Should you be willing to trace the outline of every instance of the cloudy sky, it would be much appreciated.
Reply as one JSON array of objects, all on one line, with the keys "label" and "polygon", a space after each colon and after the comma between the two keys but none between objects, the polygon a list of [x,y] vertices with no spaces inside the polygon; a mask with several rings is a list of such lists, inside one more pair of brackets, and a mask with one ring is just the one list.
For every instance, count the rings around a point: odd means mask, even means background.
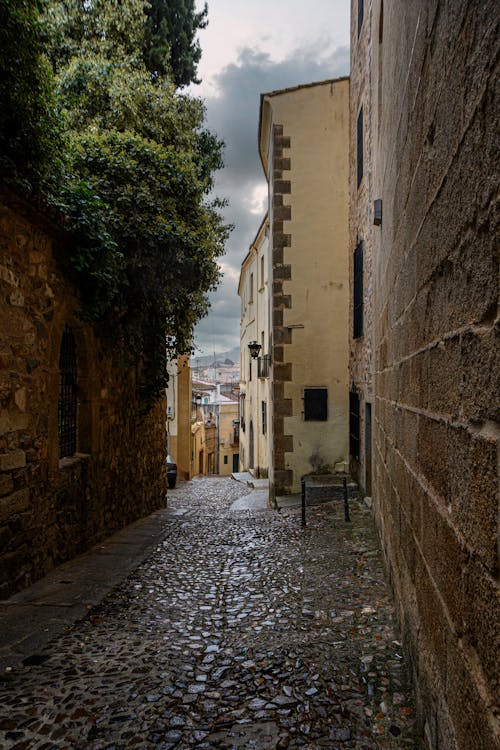
[{"label": "cloudy sky", "polygon": [[[225,168],[217,176],[216,193],[230,202],[225,214],[227,221],[235,226],[221,261],[224,277],[221,285],[212,298],[211,312],[198,326],[195,333],[196,356],[223,352],[239,345],[240,306],[237,289],[241,263],[253,240],[266,210],[267,190],[257,149],[257,135],[260,94],[268,91],[344,75],[349,73],[349,0],[209,0],[209,26],[198,35],[204,52],[198,69],[203,84],[192,88],[192,93],[200,96],[206,101],[208,126],[225,142]],[[197,0],[200,9],[204,3]]]}]

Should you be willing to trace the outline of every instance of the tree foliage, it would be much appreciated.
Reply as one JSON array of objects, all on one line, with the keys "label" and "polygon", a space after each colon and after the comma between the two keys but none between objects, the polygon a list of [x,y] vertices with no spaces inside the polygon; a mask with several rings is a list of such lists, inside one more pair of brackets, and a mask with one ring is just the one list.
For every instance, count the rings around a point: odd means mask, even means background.
[{"label": "tree foliage", "polygon": [[195,14],[193,1],[149,2],[133,0],[0,0],[0,175],[38,192],[66,216],[65,225],[74,236],[64,265],[82,294],[82,318],[100,323],[99,330],[111,333],[109,342],[119,349],[121,362],[136,365],[143,377],[143,393],[149,405],[166,383],[166,336],[170,337],[170,356],[190,351],[193,326],[208,309],[207,295],[219,280],[217,257],[222,254],[228,230],[223,224],[218,201],[208,202],[214,171],[222,166],[220,141],[204,128],[204,108],[200,100],[181,94],[178,88],[195,79],[200,50],[194,34],[206,24],[206,10]]},{"label": "tree foliage", "polygon": [[28,190],[50,189],[50,185],[59,182],[62,167],[60,155],[63,151],[62,121],[54,90],[52,72],[45,54],[43,28],[40,19],[42,0],[0,0],[0,176]]},{"label": "tree foliage", "polygon": [[170,74],[175,86],[180,87],[199,82],[197,78],[197,66],[201,56],[201,49],[196,36],[197,31],[206,27],[208,10],[206,3],[202,12],[195,12],[195,0],[151,0],[145,10],[147,17],[144,42],[144,59],[147,68],[154,80]]}]

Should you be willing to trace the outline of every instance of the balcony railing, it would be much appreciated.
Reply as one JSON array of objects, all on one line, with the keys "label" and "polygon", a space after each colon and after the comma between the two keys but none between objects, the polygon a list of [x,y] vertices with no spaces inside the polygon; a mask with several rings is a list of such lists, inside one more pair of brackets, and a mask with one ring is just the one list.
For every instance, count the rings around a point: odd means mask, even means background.
[{"label": "balcony railing", "polygon": [[258,358],[258,378],[265,378],[269,377],[270,356],[268,354]]}]

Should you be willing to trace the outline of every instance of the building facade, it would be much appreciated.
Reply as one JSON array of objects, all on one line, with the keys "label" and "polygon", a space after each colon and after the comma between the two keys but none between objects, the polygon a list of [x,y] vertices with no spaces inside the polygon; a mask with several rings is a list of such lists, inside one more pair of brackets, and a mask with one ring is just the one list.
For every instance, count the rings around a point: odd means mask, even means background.
[{"label": "building facade", "polygon": [[191,479],[191,428],[192,416],[191,403],[192,399],[191,390],[191,369],[189,363],[189,357],[185,355],[169,362],[167,367],[169,376],[168,385],[166,391],[166,413],[167,451],[177,464],[177,475],[179,479],[187,480]]},{"label": "building facade", "polygon": [[[495,712],[499,675],[498,640],[500,597],[498,582],[498,464],[500,368],[498,352],[498,96],[499,6],[489,1],[402,3],[353,0],[351,19],[351,255],[361,241],[365,246],[362,297],[366,312],[362,336],[351,340],[351,381],[364,403],[373,403],[372,489],[373,506],[396,603],[404,647],[413,673],[426,748],[490,750],[499,744]],[[366,477],[366,454],[353,457]],[[351,288],[356,286],[354,263],[351,268]]]},{"label": "building facade", "polygon": [[[242,264],[238,289],[241,302],[240,341],[240,470],[252,472],[256,477],[267,477],[269,470],[269,421],[268,414],[271,400],[270,377],[270,363],[271,341],[270,318],[269,265],[269,223],[266,215]],[[257,343],[260,347],[256,358],[252,358],[249,347],[250,343]]]},{"label": "building facade", "polygon": [[0,597],[6,597],[45,575],[52,568],[73,557],[125,525],[164,505],[166,490],[166,451],[165,404],[163,400],[145,416],[136,395],[140,384],[135,368],[126,370],[113,356],[112,347],[78,316],[79,296],[63,273],[61,259],[71,252],[68,238],[43,215],[6,190],[0,196]]},{"label": "building facade", "polygon": [[349,78],[341,78],[261,95],[259,130],[259,150],[269,189],[269,234],[270,240],[268,268],[270,304],[269,335],[271,398],[268,413],[269,469],[271,501],[278,495],[300,491],[302,475],[342,471],[348,467],[348,313],[349,307],[348,238],[348,198]]}]

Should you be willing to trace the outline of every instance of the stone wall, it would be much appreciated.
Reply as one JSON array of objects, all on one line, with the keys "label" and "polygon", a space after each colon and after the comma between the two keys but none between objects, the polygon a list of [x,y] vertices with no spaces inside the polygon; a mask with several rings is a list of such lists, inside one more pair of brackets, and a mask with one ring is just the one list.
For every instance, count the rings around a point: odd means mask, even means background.
[{"label": "stone wall", "polygon": [[[374,114],[372,99],[371,72],[374,47],[371,31],[371,3],[365,2],[363,22],[358,34],[357,8],[351,15],[351,72],[349,149],[350,192],[349,211],[349,275],[350,293],[349,326],[349,388],[359,396],[360,417],[359,422],[359,458],[350,456],[350,470],[365,495],[371,495],[371,452],[369,431],[366,422],[367,405],[373,403],[372,320],[372,261],[374,237],[373,214],[374,178],[372,165]],[[354,289],[354,253],[359,242],[363,248],[363,334],[354,338],[354,313],[353,309]],[[363,175],[359,186],[357,178],[358,146],[357,122],[360,115],[363,123],[362,152],[363,156]]]},{"label": "stone wall", "polygon": [[498,463],[500,368],[498,357],[498,239],[499,5],[491,0],[446,3],[438,0],[395,5],[374,0],[371,34],[380,38],[380,64],[371,68],[373,90],[378,92],[378,135],[374,167],[383,203],[383,221],[374,261],[374,340],[375,358],[374,505],[399,612],[405,647],[414,671],[428,748],[490,750],[498,745],[494,716],[495,698],[498,694],[498,625],[500,618],[498,575]]},{"label": "stone wall", "polygon": [[[165,474],[166,435],[163,403],[145,418],[139,415],[136,397],[136,373],[125,370],[115,362],[109,345],[77,317],[78,298],[61,272],[57,259],[72,251],[65,237],[42,216],[4,190],[0,196],[0,597],[4,597],[38,579],[55,566],[72,557],[123,526],[163,505],[167,478]],[[64,326],[70,325],[76,340],[77,368],[77,451],[73,456],[60,459],[58,434],[59,356]]]}]

